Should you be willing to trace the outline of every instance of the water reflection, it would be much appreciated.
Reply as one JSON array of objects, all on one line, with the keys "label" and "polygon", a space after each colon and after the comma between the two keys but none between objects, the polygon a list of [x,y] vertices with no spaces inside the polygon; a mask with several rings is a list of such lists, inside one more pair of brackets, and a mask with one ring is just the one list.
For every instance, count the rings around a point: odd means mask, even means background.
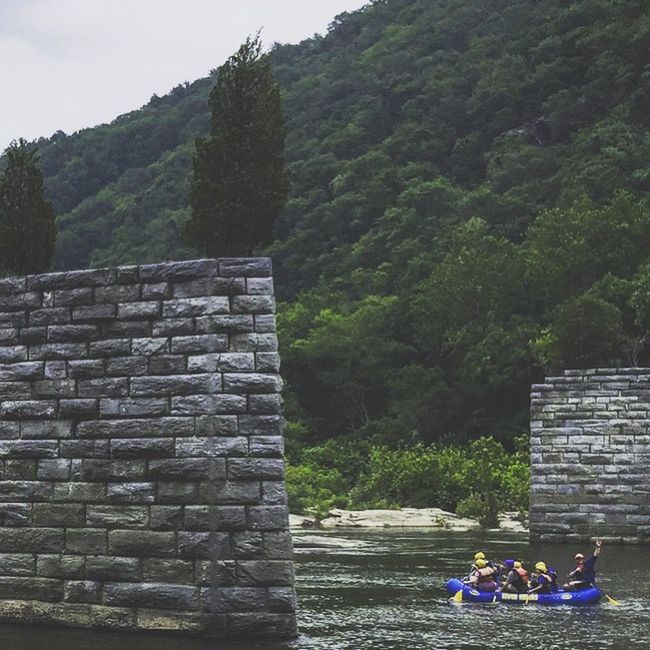
[{"label": "water reflection", "polygon": [[353,542],[350,548],[299,547],[296,551],[301,636],[292,642],[242,642],[204,641],[144,635],[132,636],[9,626],[1,626],[2,646],[14,650],[41,648],[49,650],[203,650],[303,650],[317,648],[327,650],[420,650],[424,648],[466,650],[529,646],[551,650],[622,650],[630,645],[636,650],[650,649],[650,580],[650,560],[641,547],[605,547],[597,565],[600,586],[623,603],[618,608],[605,603],[598,606],[561,607],[449,604],[441,586],[445,579],[466,569],[475,550],[483,549],[496,559],[515,556],[531,565],[540,558],[553,565],[563,577],[572,567],[572,558],[577,551],[590,552],[588,546],[530,545],[521,536],[494,534],[484,537],[440,532],[383,530],[374,532],[324,533]]}]

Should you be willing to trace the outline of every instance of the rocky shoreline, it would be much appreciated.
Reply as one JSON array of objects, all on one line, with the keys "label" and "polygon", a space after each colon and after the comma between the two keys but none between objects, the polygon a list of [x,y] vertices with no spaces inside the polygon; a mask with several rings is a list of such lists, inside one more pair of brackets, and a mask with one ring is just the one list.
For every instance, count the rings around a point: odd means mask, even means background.
[{"label": "rocky shoreline", "polygon": [[[460,517],[453,513],[437,508],[403,508],[396,510],[370,510],[356,511],[337,509],[330,510],[328,516],[319,521],[314,517],[303,515],[290,515],[290,525],[292,529],[306,529],[313,528],[326,530],[344,528],[435,528],[457,532],[464,532],[481,529],[477,520]],[[499,530],[510,532],[526,533],[529,529],[521,523],[515,511],[499,514]]]}]

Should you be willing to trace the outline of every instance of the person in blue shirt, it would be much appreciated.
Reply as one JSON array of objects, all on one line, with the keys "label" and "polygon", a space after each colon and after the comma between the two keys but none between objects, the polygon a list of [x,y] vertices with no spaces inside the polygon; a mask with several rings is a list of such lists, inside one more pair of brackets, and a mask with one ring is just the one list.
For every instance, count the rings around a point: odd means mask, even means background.
[{"label": "person in blue shirt", "polygon": [[569,581],[564,586],[565,589],[576,590],[587,588],[591,586],[595,583],[595,564],[600,553],[602,544],[601,540],[597,540],[594,552],[590,558],[586,559],[582,553],[576,554],[575,559],[577,564],[575,569],[568,575]]}]

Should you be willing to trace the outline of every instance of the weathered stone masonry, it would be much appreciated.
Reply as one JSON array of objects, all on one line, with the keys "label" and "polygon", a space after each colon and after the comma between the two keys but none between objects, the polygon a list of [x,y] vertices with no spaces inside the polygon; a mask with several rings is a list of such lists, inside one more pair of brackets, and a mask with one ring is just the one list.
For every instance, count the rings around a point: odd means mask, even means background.
[{"label": "weathered stone masonry", "polygon": [[543,384],[533,386],[531,396],[531,483],[530,526],[531,538],[552,541],[584,540],[590,537],[598,536],[622,542],[650,544],[650,368],[645,368],[568,370],[561,376],[547,378]]},{"label": "weathered stone masonry", "polygon": [[172,630],[213,636],[242,634],[291,635],[295,630],[292,552],[283,475],[279,369],[270,260],[258,258],[207,260],[50,274],[0,280],[0,620],[131,630]]}]

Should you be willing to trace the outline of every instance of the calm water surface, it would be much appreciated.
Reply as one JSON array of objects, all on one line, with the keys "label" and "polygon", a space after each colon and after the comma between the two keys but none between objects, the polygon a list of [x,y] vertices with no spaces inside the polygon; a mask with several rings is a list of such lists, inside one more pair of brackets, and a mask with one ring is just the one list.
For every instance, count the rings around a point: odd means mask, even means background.
[{"label": "calm water surface", "polygon": [[525,647],[548,650],[650,650],[650,548],[605,546],[597,566],[600,587],[621,601],[618,607],[605,603],[595,606],[561,607],[450,604],[441,586],[445,579],[466,569],[475,551],[483,548],[493,558],[517,557],[531,564],[542,558],[563,574],[572,568],[571,558],[579,550],[590,552],[587,547],[529,544],[523,537],[491,532],[483,537],[445,532],[380,530],[372,532],[324,533],[323,537],[345,538],[352,548],[318,548],[301,534],[296,535],[296,560],[300,637],[292,642],[206,642],[175,638],[66,631],[20,626],[0,626],[2,649],[91,650],[269,650],[346,649],[418,650],[423,648],[465,650]]}]

